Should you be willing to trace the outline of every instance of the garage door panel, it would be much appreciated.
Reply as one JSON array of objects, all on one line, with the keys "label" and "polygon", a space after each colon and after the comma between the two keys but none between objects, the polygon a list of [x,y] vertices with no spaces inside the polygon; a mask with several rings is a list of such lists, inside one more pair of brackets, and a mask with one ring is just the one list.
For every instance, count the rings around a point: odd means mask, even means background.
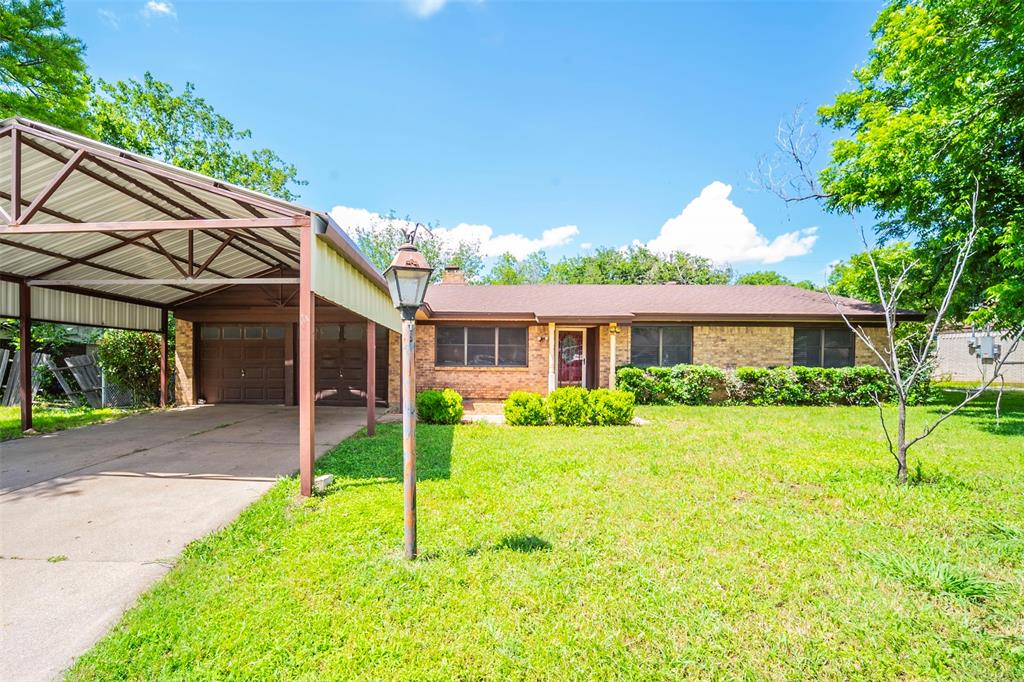
[{"label": "garage door panel", "polygon": [[280,325],[225,325],[204,325],[201,332],[200,359],[202,382],[201,396],[210,402],[284,403],[285,397],[284,366],[284,327]]}]

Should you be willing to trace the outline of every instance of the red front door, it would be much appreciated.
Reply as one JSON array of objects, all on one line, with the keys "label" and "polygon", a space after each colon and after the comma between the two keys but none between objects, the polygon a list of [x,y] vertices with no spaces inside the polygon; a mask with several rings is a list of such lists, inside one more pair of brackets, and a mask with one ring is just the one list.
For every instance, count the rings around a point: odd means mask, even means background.
[{"label": "red front door", "polygon": [[585,351],[583,331],[559,331],[558,336],[558,386],[582,385],[583,379]]}]

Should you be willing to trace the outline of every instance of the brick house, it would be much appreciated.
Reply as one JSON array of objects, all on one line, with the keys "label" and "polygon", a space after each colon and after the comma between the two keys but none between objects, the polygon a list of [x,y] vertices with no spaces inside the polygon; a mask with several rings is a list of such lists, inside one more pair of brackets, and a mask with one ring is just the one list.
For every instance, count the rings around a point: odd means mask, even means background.
[{"label": "brick house", "polygon": [[[442,282],[430,287],[417,326],[416,376],[418,389],[451,387],[471,399],[500,400],[516,389],[544,393],[558,386],[608,387],[614,380],[614,368],[628,364],[644,366],[690,363],[729,368],[742,366],[769,367],[795,365],[837,367],[878,363],[877,359],[849,329],[826,294],[787,286],[703,285],[517,285],[483,286],[466,284],[462,272],[448,268]],[[881,346],[885,338],[884,318],[878,306],[845,297],[837,301],[849,319],[860,325]],[[391,334],[389,396],[397,405],[398,337]],[[922,319],[919,314],[907,311],[900,319]]]},{"label": "brick house", "polygon": [[[417,324],[416,380],[418,390],[451,387],[469,399],[502,400],[514,389],[545,393],[557,386],[610,387],[615,367],[627,365],[707,364],[723,368],[801,365],[834,367],[878,363],[873,354],[850,332],[826,294],[785,286],[706,285],[532,285],[486,286],[466,284],[459,270],[446,270],[443,281],[430,287]],[[234,287],[177,307],[176,398],[179,405],[200,402],[242,402],[295,403],[293,305],[288,305],[291,292],[272,287],[246,290]],[[315,398],[318,404],[365,405],[367,348],[374,348],[377,404],[396,408],[400,402],[400,335],[377,325],[375,343],[367,345],[367,325],[343,309],[317,303]],[[876,305],[842,298],[843,311],[881,345],[885,337],[884,320]],[[901,319],[921,319],[909,310]]]}]

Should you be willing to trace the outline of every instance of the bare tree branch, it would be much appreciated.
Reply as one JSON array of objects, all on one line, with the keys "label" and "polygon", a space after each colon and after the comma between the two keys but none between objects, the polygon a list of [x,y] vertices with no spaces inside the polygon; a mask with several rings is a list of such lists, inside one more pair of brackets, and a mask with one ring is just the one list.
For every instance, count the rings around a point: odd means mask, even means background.
[{"label": "bare tree branch", "polygon": [[759,157],[756,171],[751,174],[751,180],[761,188],[774,194],[787,203],[827,198],[831,195],[822,191],[812,166],[820,147],[820,134],[816,127],[808,123],[804,115],[803,106],[799,106],[789,118],[780,120],[776,131],[774,152]]}]

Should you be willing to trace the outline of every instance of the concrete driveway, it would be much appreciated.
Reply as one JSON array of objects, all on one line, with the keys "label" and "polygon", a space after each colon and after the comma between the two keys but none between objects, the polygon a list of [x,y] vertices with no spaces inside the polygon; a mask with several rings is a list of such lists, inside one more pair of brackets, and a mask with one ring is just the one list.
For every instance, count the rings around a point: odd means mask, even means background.
[{"label": "concrete driveway", "polygon": [[[177,409],[125,418],[119,421],[0,444],[0,681],[54,679],[110,628],[142,592],[167,571],[186,544],[230,522],[280,477],[297,471],[297,407],[222,405]],[[317,456],[364,426],[364,408],[317,408]]]}]

